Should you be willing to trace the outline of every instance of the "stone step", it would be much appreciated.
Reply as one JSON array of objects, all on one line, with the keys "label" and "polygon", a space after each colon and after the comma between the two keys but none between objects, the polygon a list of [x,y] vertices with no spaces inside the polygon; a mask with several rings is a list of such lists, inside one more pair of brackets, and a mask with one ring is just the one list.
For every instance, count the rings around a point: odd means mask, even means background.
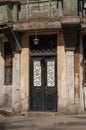
[{"label": "stone step", "polygon": [[27,115],[30,116],[38,116],[36,117],[45,116],[56,116],[57,114],[57,112],[28,112]]}]

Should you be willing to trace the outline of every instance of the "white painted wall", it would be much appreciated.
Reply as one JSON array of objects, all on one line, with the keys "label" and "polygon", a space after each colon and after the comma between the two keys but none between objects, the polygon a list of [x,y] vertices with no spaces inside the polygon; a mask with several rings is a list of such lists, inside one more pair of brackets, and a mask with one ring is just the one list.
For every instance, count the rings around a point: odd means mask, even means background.
[{"label": "white painted wall", "polygon": [[17,111],[17,112],[21,111],[21,89],[20,76],[20,55],[21,54],[18,53],[14,54],[13,63],[13,79],[12,92],[12,107],[13,111]]},{"label": "white painted wall", "polygon": [[0,110],[3,106],[4,102],[4,90],[5,92],[4,87],[4,60],[2,54],[3,56],[2,52],[3,53],[2,49],[3,51],[3,44],[1,40],[0,42],[0,91],[1,89],[0,94]]},{"label": "white painted wall", "polygon": [[67,96],[68,100],[68,104],[74,104],[74,51],[66,51],[66,67],[67,73],[66,71],[67,76],[66,74],[67,80],[67,85],[66,83],[67,87],[67,94],[68,98]]},{"label": "white painted wall", "polygon": [[59,32],[57,36],[57,41],[58,39],[57,46],[57,90],[58,100],[57,98],[58,102],[57,104],[58,106],[57,107],[59,112],[63,112],[65,110],[67,102],[67,98],[66,95],[67,97],[66,89],[67,91],[66,84],[66,61],[65,46],[64,45],[63,36],[62,32]]},{"label": "white painted wall", "polygon": [[82,35],[80,35],[80,112],[83,112],[84,111],[85,101],[85,93],[83,85],[83,46]]},{"label": "white painted wall", "polygon": [[20,57],[21,55],[21,107],[22,111],[28,111],[29,109],[30,100],[29,97],[29,86],[30,88],[29,81],[29,63],[30,65],[29,60],[29,35],[28,34],[24,34],[22,38],[22,51]]}]

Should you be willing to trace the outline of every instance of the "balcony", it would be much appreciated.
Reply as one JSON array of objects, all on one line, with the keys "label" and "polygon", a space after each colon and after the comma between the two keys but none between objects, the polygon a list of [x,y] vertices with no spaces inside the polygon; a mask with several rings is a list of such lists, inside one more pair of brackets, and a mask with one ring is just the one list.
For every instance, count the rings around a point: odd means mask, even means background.
[{"label": "balcony", "polygon": [[0,1],[0,24],[5,24],[3,23],[12,22],[10,23],[18,21],[18,12],[19,2],[5,1]]},{"label": "balcony", "polygon": [[21,3],[21,5],[19,13],[19,21],[21,22],[25,22],[25,21],[38,19],[39,22],[40,18],[42,20],[48,20],[53,19],[53,20],[57,19],[56,20],[60,17],[63,16],[63,0],[27,0],[27,2],[25,3]]}]

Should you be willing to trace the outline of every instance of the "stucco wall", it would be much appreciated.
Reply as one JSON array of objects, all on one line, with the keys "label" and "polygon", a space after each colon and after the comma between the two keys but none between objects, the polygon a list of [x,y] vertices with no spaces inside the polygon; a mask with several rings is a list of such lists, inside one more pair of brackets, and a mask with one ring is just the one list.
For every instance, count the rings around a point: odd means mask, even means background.
[{"label": "stucco wall", "polygon": [[21,107],[22,111],[28,111],[29,109],[29,101],[30,103],[29,96],[29,63],[30,65],[29,60],[29,38],[28,34],[23,34],[22,39],[22,43],[21,41],[22,47],[22,51],[20,57],[21,55],[21,64],[20,62],[21,66]]},{"label": "stucco wall", "polygon": [[10,111],[14,110],[12,111],[18,111],[16,112],[20,111],[21,105],[21,96],[20,98],[21,91],[20,86],[21,88],[20,81],[20,54],[14,54],[13,59],[13,68],[12,72],[13,70],[12,74],[13,72],[12,79],[12,85],[5,85],[4,82],[4,44],[6,43],[2,43],[0,40],[0,91],[1,89],[0,94],[0,109],[7,110],[5,111]]},{"label": "stucco wall", "polygon": [[58,110],[59,112],[63,112],[65,108],[67,103],[67,99],[66,94],[67,96],[66,91],[67,87],[66,89],[67,85],[66,87],[66,61],[65,48],[64,44],[63,35],[62,31],[61,31],[59,32],[57,38],[58,36],[57,40],[58,38],[57,47],[57,73],[58,77],[57,75],[58,79],[57,77],[58,82],[57,80],[58,84],[58,90],[57,88],[58,92]]},{"label": "stucco wall", "polygon": [[78,14],[78,4],[77,0],[63,0],[64,2],[64,16],[77,16]]},{"label": "stucco wall", "polygon": [[20,54],[19,53],[15,53],[13,59],[13,78],[12,91],[12,110],[15,112],[20,112],[21,110],[21,88],[20,75],[21,74],[20,69]]},{"label": "stucco wall", "polygon": [[1,40],[0,42],[0,91],[1,89],[0,94],[0,108],[2,108],[4,103],[4,59],[2,55],[3,55],[3,44]]}]

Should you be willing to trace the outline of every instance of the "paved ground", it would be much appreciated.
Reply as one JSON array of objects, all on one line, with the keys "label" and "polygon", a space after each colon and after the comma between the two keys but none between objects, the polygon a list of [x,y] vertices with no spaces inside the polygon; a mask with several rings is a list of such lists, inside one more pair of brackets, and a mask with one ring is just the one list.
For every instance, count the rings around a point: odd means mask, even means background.
[{"label": "paved ground", "polygon": [[22,116],[10,117],[6,117],[0,116],[0,130],[86,130],[86,114],[74,115],[60,115],[53,113],[45,113],[47,114],[41,113],[43,114],[39,113],[36,113],[32,114],[30,113],[26,116]]}]

